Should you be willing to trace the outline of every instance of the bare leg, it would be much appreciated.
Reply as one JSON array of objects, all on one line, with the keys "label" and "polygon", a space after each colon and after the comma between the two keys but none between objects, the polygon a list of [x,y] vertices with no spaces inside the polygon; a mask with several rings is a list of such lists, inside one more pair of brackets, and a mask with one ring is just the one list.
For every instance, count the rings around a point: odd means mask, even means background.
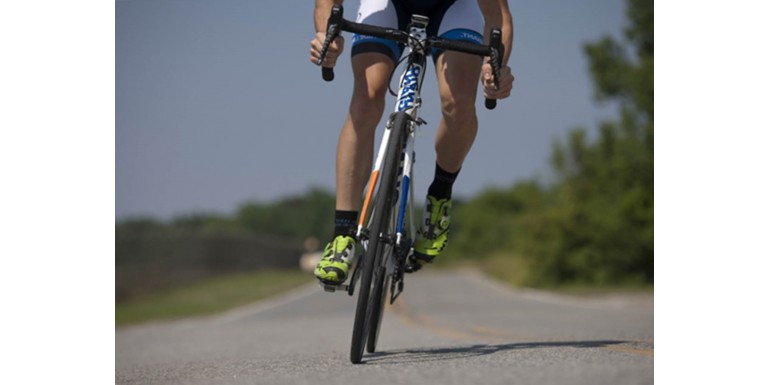
[{"label": "bare leg", "polygon": [[376,127],[382,117],[389,76],[393,66],[392,60],[386,56],[379,53],[364,53],[353,56],[352,61],[354,76],[354,88],[349,110],[349,114],[342,128],[338,142],[336,162],[336,210],[357,211],[361,209],[361,200],[364,187],[371,171]]},{"label": "bare leg", "polygon": [[442,106],[442,117],[435,140],[436,160],[440,167],[449,172],[457,172],[461,167],[475,139],[478,126],[475,107],[477,91],[481,65],[481,58],[456,52],[444,52],[436,62],[436,70]]}]

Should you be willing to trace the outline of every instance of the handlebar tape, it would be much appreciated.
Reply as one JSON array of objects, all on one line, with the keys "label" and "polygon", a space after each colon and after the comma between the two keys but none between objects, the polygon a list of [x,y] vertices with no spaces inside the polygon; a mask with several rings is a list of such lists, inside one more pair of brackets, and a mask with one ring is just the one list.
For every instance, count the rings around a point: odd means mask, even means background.
[{"label": "handlebar tape", "polygon": [[334,69],[330,67],[322,67],[322,79],[328,82],[333,81],[334,79],[335,74],[334,73]]},{"label": "handlebar tape", "polygon": [[[490,45],[492,48],[490,55],[490,63],[492,66],[494,77],[495,89],[499,89],[499,74],[504,48],[502,44],[500,29],[496,28],[491,31],[490,41]],[[486,98],[485,102],[485,106],[488,110],[492,110],[496,108],[497,103],[497,99]]]},{"label": "handlebar tape", "polygon": [[[325,57],[329,47],[332,42],[340,33],[341,24],[343,19],[343,8],[341,4],[333,6],[329,17],[327,21],[327,29],[326,38],[323,45],[321,55],[318,60],[317,64],[321,65]],[[332,67],[322,67],[322,78],[326,81],[332,81],[334,78],[334,72]]]}]

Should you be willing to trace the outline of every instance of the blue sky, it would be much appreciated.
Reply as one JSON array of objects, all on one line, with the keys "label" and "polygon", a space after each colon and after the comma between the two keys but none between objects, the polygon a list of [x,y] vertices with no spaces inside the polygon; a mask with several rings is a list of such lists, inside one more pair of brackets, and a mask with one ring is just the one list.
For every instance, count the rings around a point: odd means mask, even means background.
[{"label": "blue sky", "polygon": [[[338,63],[337,77],[333,83],[322,82],[319,69],[308,62],[308,44],[314,32],[312,23],[313,1],[177,0],[129,0],[115,2],[116,120],[115,176],[117,220],[144,214],[165,219],[194,212],[231,213],[245,201],[268,201],[292,194],[299,194],[316,185],[333,191],[335,147],[339,130],[346,113],[352,86],[348,54]],[[506,187],[524,178],[547,178],[552,142],[579,125],[593,130],[600,121],[615,116],[615,107],[596,105],[582,45],[606,34],[620,37],[625,24],[624,0],[554,0],[546,1],[510,1],[516,31],[510,64],[516,77],[512,95],[491,112],[483,109],[483,99],[478,100],[480,132],[455,186],[455,195],[468,198],[488,187]],[[416,187],[421,195],[431,179],[434,165],[433,139],[440,115],[432,67],[424,84],[422,116],[428,123],[417,140]],[[359,2],[347,1],[346,16],[353,16]],[[390,97],[386,111],[394,103]]]}]

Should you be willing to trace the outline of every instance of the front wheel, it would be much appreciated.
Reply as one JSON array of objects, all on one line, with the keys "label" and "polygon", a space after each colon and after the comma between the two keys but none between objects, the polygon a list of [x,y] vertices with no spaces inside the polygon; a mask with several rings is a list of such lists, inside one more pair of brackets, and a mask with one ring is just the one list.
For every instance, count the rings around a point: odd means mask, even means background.
[{"label": "front wheel", "polygon": [[361,257],[364,258],[361,276],[356,310],[351,344],[350,359],[353,364],[357,364],[361,362],[368,332],[369,320],[371,316],[371,307],[369,306],[370,292],[376,259],[377,240],[370,240],[367,252]]},{"label": "front wheel", "polygon": [[389,284],[385,266],[380,266],[376,269],[373,290],[371,297],[372,299],[370,305],[372,308],[372,312],[368,334],[366,349],[368,353],[375,353],[380,328],[384,312],[384,306]]},{"label": "front wheel", "polygon": [[396,188],[396,174],[398,169],[403,141],[403,135],[409,120],[405,113],[401,112],[395,115],[390,128],[391,132],[387,145],[385,158],[383,164],[382,177],[378,190],[371,221],[369,225],[369,241],[367,250],[364,256],[363,266],[352,339],[350,359],[353,364],[360,363],[367,340],[371,342],[370,353],[374,351],[384,300],[384,294],[382,290],[384,283],[384,268],[380,275],[380,268],[387,265],[382,261],[389,246],[381,239],[381,235],[387,235],[391,230],[389,226],[391,210],[393,205]]}]

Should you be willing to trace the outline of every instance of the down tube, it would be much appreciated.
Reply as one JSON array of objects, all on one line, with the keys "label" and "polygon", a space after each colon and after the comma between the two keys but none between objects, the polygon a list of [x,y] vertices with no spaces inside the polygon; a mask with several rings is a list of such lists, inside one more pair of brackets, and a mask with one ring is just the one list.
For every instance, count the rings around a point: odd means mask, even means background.
[{"label": "down tube", "polygon": [[365,196],[364,203],[359,218],[357,233],[357,238],[361,239],[362,232],[364,228],[369,210],[372,206],[371,201],[376,189],[379,189],[379,178],[383,163],[388,142],[390,138],[391,131],[390,129],[386,129],[383,134],[378,153],[373,170],[370,176],[369,182]]}]

